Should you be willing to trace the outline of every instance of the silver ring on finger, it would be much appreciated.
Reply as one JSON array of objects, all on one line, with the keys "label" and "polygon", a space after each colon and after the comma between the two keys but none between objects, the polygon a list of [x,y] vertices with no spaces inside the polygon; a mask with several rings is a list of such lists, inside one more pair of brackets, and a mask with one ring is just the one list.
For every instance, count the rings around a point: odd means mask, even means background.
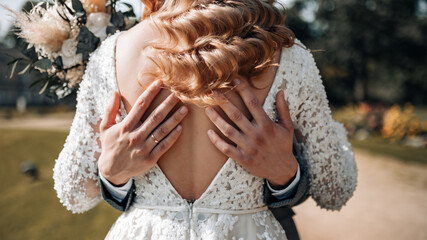
[{"label": "silver ring on finger", "polygon": [[154,134],[151,134],[151,138],[157,145],[160,141],[155,138]]}]

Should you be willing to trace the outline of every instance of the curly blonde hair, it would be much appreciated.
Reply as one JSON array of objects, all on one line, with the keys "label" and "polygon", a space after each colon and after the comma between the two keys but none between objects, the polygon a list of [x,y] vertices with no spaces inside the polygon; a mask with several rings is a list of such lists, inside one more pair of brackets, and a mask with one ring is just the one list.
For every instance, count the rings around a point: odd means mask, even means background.
[{"label": "curly blonde hair", "polygon": [[214,91],[225,91],[233,88],[232,80],[238,75],[246,76],[252,85],[251,79],[273,65],[274,52],[283,47],[291,47],[294,43],[294,33],[284,25],[286,14],[274,6],[275,0],[142,0],[145,5],[143,21],[150,21],[161,32],[168,36],[166,43],[153,43],[149,45],[155,50],[148,57],[159,67],[151,73],[155,78],[160,79],[183,101],[199,104],[216,104],[213,95]]}]

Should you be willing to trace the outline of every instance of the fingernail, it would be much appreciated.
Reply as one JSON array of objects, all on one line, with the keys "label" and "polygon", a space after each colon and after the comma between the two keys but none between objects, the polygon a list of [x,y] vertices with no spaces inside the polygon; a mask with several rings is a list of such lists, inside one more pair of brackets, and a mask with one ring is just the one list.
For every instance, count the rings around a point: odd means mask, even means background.
[{"label": "fingernail", "polygon": [[179,124],[176,128],[176,129],[178,132],[182,130],[182,126],[180,125]]},{"label": "fingernail", "polygon": [[219,100],[225,100],[226,99],[225,95],[221,92],[217,91],[214,91],[214,97],[218,99]]},{"label": "fingernail", "polygon": [[187,108],[184,106],[180,108],[180,113],[183,114],[187,113]]},{"label": "fingernail", "polygon": [[213,137],[214,135],[213,130],[209,129],[207,132],[210,137]]},{"label": "fingernail", "polygon": [[208,114],[212,114],[213,113],[213,109],[211,107],[207,107],[206,110],[207,115]]},{"label": "fingernail", "polygon": [[162,81],[158,80],[156,80],[155,85],[156,87],[160,87],[162,85]]},{"label": "fingernail", "polygon": [[241,81],[239,78],[235,78],[234,80],[234,84],[237,85],[238,85],[242,82]]}]

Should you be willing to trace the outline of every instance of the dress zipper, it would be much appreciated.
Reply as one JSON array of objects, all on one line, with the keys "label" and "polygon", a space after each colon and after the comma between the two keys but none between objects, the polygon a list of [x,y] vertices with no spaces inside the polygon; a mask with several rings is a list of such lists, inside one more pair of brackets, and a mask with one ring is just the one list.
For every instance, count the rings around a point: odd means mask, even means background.
[{"label": "dress zipper", "polygon": [[193,204],[194,203],[190,202],[188,208],[189,206],[189,219],[191,220],[192,219],[193,211]]},{"label": "dress zipper", "polygon": [[193,209],[193,202],[191,201],[187,201],[189,210],[189,233],[190,239],[193,239],[192,223]]}]

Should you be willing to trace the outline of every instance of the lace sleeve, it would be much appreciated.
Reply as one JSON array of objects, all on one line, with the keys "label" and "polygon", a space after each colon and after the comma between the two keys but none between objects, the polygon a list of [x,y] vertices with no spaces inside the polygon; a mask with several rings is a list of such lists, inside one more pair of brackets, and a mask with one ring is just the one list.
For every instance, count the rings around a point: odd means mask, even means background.
[{"label": "lace sleeve", "polygon": [[77,102],[76,113],[70,131],[63,148],[55,164],[53,171],[54,187],[61,202],[66,208],[74,213],[81,213],[90,209],[100,202],[101,198],[98,184],[97,163],[97,159],[101,151],[98,141],[99,135],[98,127],[101,117],[96,102],[97,98],[94,96],[93,85],[94,80],[98,78],[97,69],[94,63],[89,61],[86,71],[77,96]]},{"label": "lace sleeve", "polygon": [[304,159],[308,161],[307,168],[310,182],[309,193],[320,207],[332,210],[339,210],[348,200],[352,196],[356,186],[357,180],[357,172],[356,165],[350,143],[348,142],[346,132],[342,124],[335,122],[332,118],[325,91],[317,68],[312,55],[307,51],[297,46],[298,50],[299,60],[298,66],[299,70],[294,72],[296,79],[301,79],[298,88],[295,88],[297,96],[295,101],[291,101],[295,105],[289,107],[294,111],[292,113],[296,135],[299,143],[297,144],[301,151]]}]

